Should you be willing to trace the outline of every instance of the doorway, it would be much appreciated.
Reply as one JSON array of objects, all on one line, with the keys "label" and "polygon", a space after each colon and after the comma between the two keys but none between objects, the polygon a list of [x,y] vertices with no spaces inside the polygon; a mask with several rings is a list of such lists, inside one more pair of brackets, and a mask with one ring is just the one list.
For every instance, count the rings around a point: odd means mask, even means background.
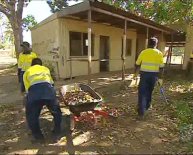
[{"label": "doorway", "polygon": [[109,36],[100,36],[100,54],[99,52],[100,58],[100,72],[102,72],[109,71],[109,39],[110,41]]}]

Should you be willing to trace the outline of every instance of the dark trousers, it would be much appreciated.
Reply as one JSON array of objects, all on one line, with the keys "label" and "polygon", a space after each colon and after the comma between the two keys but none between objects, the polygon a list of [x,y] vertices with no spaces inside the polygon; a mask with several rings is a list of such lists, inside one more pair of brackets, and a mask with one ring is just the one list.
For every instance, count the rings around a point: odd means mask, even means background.
[{"label": "dark trousers", "polygon": [[29,127],[32,132],[32,135],[36,138],[41,138],[43,137],[42,133],[40,129],[39,120],[40,113],[44,105],[46,105],[49,110],[54,118],[54,131],[56,132],[60,132],[61,126],[61,111],[56,99],[52,100],[44,99],[40,99],[42,100],[32,101],[32,102],[27,100],[26,109],[26,116],[27,122]]},{"label": "dark trousers", "polygon": [[157,79],[157,73],[151,72],[141,72],[140,75],[140,80],[138,90],[138,114],[141,116],[143,116],[145,112],[150,106],[152,97],[152,93],[155,85],[155,83]]},{"label": "dark trousers", "polygon": [[23,78],[23,76],[25,72],[23,71],[20,72],[20,78],[19,76],[20,80],[19,78],[20,84],[20,86],[21,92],[25,92],[25,88]]}]

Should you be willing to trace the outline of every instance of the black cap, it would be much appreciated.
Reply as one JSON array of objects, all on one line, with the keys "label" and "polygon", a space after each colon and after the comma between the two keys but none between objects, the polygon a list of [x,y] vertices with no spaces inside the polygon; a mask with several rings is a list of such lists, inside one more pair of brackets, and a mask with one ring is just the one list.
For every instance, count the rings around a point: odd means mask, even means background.
[{"label": "black cap", "polygon": [[151,48],[155,48],[153,47],[157,46],[158,42],[158,39],[154,37],[151,37],[148,42],[148,47]]},{"label": "black cap", "polygon": [[24,46],[29,48],[30,46],[31,45],[27,42],[25,41],[21,44],[22,48]]},{"label": "black cap", "polygon": [[156,37],[152,37],[148,40],[151,42],[155,42],[157,44],[158,43],[158,39]]}]

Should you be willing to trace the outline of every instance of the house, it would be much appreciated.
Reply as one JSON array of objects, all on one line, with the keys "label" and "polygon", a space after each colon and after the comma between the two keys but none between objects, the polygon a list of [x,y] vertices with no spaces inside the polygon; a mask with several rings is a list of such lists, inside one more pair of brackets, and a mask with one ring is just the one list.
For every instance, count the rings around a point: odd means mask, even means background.
[{"label": "house", "polygon": [[101,72],[123,70],[134,67],[137,55],[147,46],[147,39],[151,36],[157,36],[159,40],[159,44],[158,48],[163,51],[165,47],[166,43],[165,37],[174,33],[174,30],[133,14],[103,3],[92,0],[88,0],[81,3],[67,7],[61,11],[55,13],[40,23],[32,29],[32,47],[40,56],[43,60],[51,62],[59,78],[66,78],[84,75],[89,75]]}]

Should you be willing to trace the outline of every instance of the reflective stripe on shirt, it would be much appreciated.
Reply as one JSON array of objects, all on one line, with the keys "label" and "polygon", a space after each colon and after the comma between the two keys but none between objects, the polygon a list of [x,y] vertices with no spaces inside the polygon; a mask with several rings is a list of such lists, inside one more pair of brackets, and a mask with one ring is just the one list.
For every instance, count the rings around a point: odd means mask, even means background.
[{"label": "reflective stripe on shirt", "polygon": [[153,66],[158,67],[161,65],[157,63],[152,63],[142,62],[141,66],[142,65],[149,66]]}]

